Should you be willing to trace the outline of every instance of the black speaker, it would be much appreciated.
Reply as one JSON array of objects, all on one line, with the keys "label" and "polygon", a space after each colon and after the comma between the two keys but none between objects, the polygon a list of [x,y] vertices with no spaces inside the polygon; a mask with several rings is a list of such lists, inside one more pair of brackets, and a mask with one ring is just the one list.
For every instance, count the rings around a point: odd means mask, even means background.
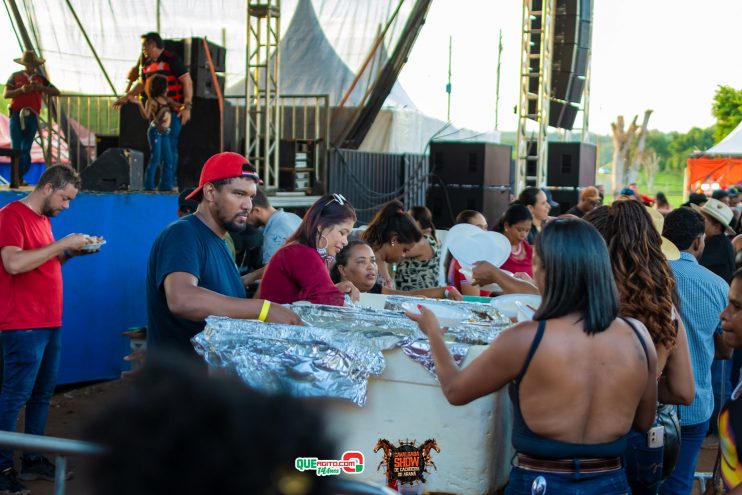
[{"label": "black speaker", "polygon": [[[193,93],[196,98],[217,98],[217,93],[211,73],[208,67],[197,67],[191,69],[191,75],[193,82]],[[224,94],[224,90],[225,78],[224,74],[216,74],[216,78],[222,95]]]},{"label": "black speaker", "polygon": [[[177,171],[178,184],[181,189],[196,186],[199,180],[201,169],[206,160],[220,151],[220,114],[218,100],[212,99],[194,98],[190,121],[182,128],[179,140],[179,163]],[[228,105],[226,101],[224,103],[226,113]]]},{"label": "black speaker", "polygon": [[127,103],[121,107],[120,111],[119,128],[119,147],[137,150],[149,155],[149,145],[147,139],[147,133],[149,121],[142,117],[136,104],[132,103]]},{"label": "black speaker", "polygon": [[[186,66],[190,68],[198,68],[196,67],[208,68],[209,64],[203,44],[203,38],[197,37],[177,39],[169,39],[163,40],[165,49],[176,53]],[[226,49],[212,42],[207,40],[208,49],[216,72],[225,72]]]},{"label": "black speaker", "polygon": [[101,156],[107,149],[119,147],[119,135],[111,135],[95,134],[96,142],[96,157]]},{"label": "black speaker", "polygon": [[576,142],[549,142],[548,147],[548,158],[547,185],[571,188],[580,188],[595,185],[596,173],[596,156],[597,149],[595,145]]},{"label": "black speaker", "polygon": [[447,185],[474,185],[478,186],[491,185],[510,185],[510,166],[512,151],[511,146],[491,143],[475,143],[451,141],[431,142],[430,149],[431,172]]},{"label": "black speaker", "polygon": [[89,166],[81,172],[82,190],[109,192],[120,191],[140,191],[143,187],[144,159],[143,153],[136,150],[124,148],[109,148]]},{"label": "black speaker", "polygon": [[435,184],[428,188],[426,200],[427,207],[431,210],[433,221],[437,228],[447,229],[454,225],[456,216],[463,210],[474,210],[482,213],[490,225],[496,223],[507,208],[510,200],[510,191],[506,188],[498,190],[477,186],[449,186],[445,187]]},{"label": "black speaker", "polygon": [[554,101],[552,100],[550,104],[549,117],[549,125],[554,127],[571,130],[573,128],[579,108],[576,104]]}]

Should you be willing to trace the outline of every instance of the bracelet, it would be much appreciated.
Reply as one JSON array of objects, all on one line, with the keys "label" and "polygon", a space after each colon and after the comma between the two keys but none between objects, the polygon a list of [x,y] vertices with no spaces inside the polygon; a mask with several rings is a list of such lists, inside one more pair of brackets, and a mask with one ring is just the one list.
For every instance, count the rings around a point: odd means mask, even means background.
[{"label": "bracelet", "polygon": [[265,321],[268,315],[269,310],[271,305],[271,302],[267,300],[264,300],[263,303],[261,310],[259,314],[258,319],[260,321]]},{"label": "bracelet", "polygon": [[69,252],[69,251],[65,249],[63,253],[63,254],[65,258],[70,259],[72,257]]},{"label": "bracelet", "polygon": [[453,291],[451,290],[455,290],[455,287],[453,286],[449,286],[445,288],[444,293],[444,298],[448,298],[450,293]]}]

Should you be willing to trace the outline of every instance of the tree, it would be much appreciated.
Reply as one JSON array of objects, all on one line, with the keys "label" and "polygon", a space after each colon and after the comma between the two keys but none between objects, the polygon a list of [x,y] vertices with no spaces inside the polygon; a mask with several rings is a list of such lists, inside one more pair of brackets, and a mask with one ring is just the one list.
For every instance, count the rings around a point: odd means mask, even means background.
[{"label": "tree", "polygon": [[719,86],[713,98],[712,113],[717,120],[714,126],[714,138],[716,144],[720,141],[736,128],[742,119],[742,90],[736,90],[729,86]]},{"label": "tree", "polygon": [[653,186],[656,175],[659,170],[660,159],[658,155],[654,150],[651,149],[643,154],[641,161],[645,175],[647,187],[647,191],[653,191]]},{"label": "tree", "polygon": [[632,155],[633,155],[632,161],[625,182],[630,184],[636,182],[636,178],[642,163],[647,135],[647,129],[649,118],[653,110],[646,110],[645,112],[636,147],[633,151]]},{"label": "tree", "polygon": [[[628,183],[634,181],[638,171],[639,163],[631,160],[632,156],[636,156],[635,150],[633,145],[637,138],[638,133],[640,152],[644,150],[648,121],[651,110],[645,111],[644,120],[641,129],[636,123],[638,116],[634,117],[628,129],[624,130],[624,117],[619,115],[616,122],[611,124],[613,139],[613,159],[612,182],[613,193],[615,193],[622,187]],[[632,180],[627,181],[627,174],[626,167],[631,162],[631,168],[628,172],[628,177],[632,177]]]}]

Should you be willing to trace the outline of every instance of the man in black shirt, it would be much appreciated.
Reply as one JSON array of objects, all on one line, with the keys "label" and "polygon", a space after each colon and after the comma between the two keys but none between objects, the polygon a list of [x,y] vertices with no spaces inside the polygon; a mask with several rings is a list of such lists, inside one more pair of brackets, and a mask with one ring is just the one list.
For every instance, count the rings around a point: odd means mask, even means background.
[{"label": "man in black shirt", "polygon": [[601,200],[599,192],[597,188],[593,186],[588,186],[581,191],[579,203],[567,211],[567,213],[581,218],[586,214],[601,204]]}]

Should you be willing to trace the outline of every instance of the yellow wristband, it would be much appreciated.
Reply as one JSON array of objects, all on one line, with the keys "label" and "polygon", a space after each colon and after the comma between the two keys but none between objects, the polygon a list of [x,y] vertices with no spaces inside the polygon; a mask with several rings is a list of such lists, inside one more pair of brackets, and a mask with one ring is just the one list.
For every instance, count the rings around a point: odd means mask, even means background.
[{"label": "yellow wristband", "polygon": [[271,302],[267,300],[264,300],[261,310],[259,314],[258,319],[261,321],[265,321],[268,315],[269,310],[270,308]]}]

